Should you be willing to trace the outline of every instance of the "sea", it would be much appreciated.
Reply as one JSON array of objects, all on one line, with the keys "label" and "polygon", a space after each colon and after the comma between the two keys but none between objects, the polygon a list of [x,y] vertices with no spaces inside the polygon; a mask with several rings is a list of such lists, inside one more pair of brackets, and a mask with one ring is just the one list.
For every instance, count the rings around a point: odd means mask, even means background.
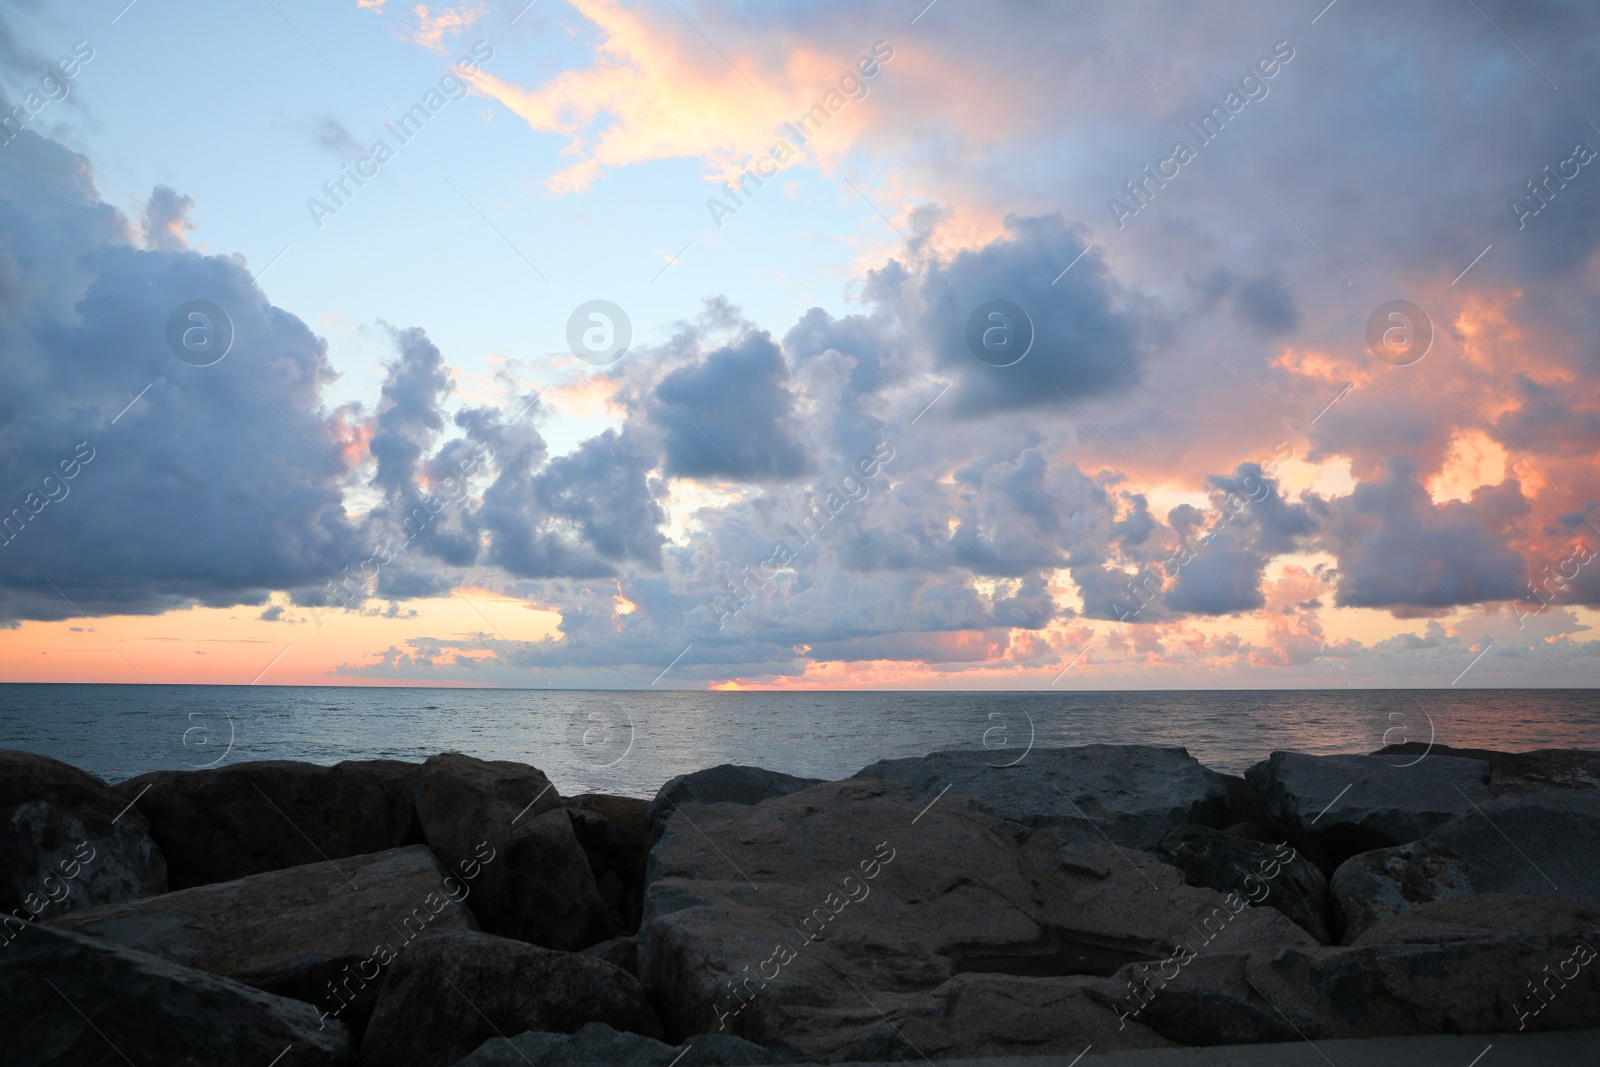
[{"label": "sea", "polygon": [[441,751],[531,764],[543,770],[564,796],[593,791],[649,798],[672,776],[723,763],[754,765],[805,777],[844,779],[878,760],[913,757],[944,749],[988,749],[1000,765],[1042,748],[1098,743],[1180,745],[1212,769],[1236,774],[1280,749],[1316,754],[1363,753],[1404,741],[1516,751],[1544,748],[1600,748],[1600,689],[1520,689],[1071,692],[608,691],[539,689],[197,686],[0,683],[0,748],[40,752],[115,782],[152,770],[198,769],[272,758],[330,764],[352,759],[422,760]]}]

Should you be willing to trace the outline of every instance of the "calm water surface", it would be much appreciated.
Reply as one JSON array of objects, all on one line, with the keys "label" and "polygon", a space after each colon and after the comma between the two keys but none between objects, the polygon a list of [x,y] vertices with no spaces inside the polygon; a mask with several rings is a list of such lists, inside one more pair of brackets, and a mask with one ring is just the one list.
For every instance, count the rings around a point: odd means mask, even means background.
[{"label": "calm water surface", "polygon": [[116,782],[151,769],[183,769],[261,759],[290,759],[329,764],[345,759],[392,758],[419,761],[442,750],[535,764],[567,795],[592,790],[648,797],[671,776],[727,761],[815,777],[842,778],[879,759],[916,756],[947,747],[1022,751],[1031,736],[1036,746],[1118,743],[1182,745],[1213,769],[1237,773],[1279,748],[1315,753],[1364,752],[1404,740],[1515,750],[1549,747],[1600,748],[1600,690],[1352,690],[1006,693],[854,692],[737,693],[385,688],[0,684],[0,747],[41,752]]}]

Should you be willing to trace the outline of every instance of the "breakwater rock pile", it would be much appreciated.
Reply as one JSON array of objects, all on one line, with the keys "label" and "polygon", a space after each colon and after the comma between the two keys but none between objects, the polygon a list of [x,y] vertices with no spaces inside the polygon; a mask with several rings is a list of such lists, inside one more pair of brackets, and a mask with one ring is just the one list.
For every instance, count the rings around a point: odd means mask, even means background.
[{"label": "breakwater rock pile", "polygon": [[724,765],[674,779],[651,801],[597,794],[563,797],[535,766],[442,753],[424,762],[352,761],[329,767],[279,761],[147,774],[114,786],[43,755],[0,751],[0,1020],[9,1064],[538,1065],[815,1063],[1028,1055],[1361,1037],[1575,1029],[1600,1022],[1600,752],[1559,750],[1514,753],[1399,745],[1366,755],[1274,753],[1239,777],[1208,770],[1180,747],[1097,745],[1033,751],[1007,767],[981,749],[876,763],[839,782]]}]

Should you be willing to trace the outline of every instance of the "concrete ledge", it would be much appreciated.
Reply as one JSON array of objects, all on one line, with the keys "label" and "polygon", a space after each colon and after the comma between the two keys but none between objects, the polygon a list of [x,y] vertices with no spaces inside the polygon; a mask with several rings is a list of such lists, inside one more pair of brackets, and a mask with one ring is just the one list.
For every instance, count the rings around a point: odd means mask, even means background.
[{"label": "concrete ledge", "polygon": [[[1489,1034],[1370,1038],[1284,1043],[1108,1052],[1092,1048],[1078,1060],[1071,1056],[1011,1057],[936,1061],[938,1067],[1070,1067],[1075,1063],[1080,1067],[1330,1067],[1466,1067],[1593,1067],[1600,1062],[1600,1029],[1531,1033]],[[838,1064],[831,1067],[874,1067],[866,1064]]]}]

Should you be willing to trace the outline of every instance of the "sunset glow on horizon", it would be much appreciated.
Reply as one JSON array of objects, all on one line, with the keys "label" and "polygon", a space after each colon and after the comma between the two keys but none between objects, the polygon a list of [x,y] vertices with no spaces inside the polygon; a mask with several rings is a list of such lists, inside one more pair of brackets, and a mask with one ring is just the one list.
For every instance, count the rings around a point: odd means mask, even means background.
[{"label": "sunset glow on horizon", "polygon": [[[1600,14],[1577,6],[1552,19],[1503,3],[1449,10],[1248,3],[1223,16],[1188,5],[961,5],[663,5],[616,0],[416,6],[357,1],[222,17],[162,7],[5,15],[0,242],[0,681],[698,689],[1130,689],[1594,685],[1600,655],[1600,120],[1583,43],[1600,31]],[[184,70],[150,62],[183,40]],[[189,87],[227,83],[226,101]]]}]

